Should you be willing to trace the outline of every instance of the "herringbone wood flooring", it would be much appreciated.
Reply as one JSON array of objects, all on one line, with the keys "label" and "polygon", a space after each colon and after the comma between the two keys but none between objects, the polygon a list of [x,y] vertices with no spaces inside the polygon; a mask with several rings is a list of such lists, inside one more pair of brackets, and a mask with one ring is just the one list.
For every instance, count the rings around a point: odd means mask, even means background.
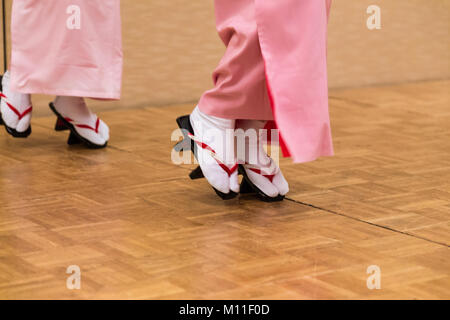
[{"label": "herringbone wood flooring", "polygon": [[[281,162],[292,189],[286,202],[273,204],[261,203],[249,196],[227,202],[220,201],[204,181],[190,181],[187,176],[190,166],[176,166],[171,163],[171,135],[177,115],[189,113],[193,105],[159,107],[122,111],[101,112],[101,117],[111,126],[112,138],[108,149],[95,151],[65,145],[66,133],[52,132],[54,117],[34,118],[32,136],[25,140],[15,140],[0,131],[0,299],[65,299],[105,298],[186,299],[265,299],[347,299],[450,298],[450,117],[449,81],[332,91],[330,98],[336,156],[301,165],[294,165],[286,158]],[[66,268],[70,265],[79,265],[82,273],[82,289],[73,291],[66,289]],[[366,270],[371,264],[381,267],[381,290],[368,290]],[[35,108],[46,107],[39,100]]]}]

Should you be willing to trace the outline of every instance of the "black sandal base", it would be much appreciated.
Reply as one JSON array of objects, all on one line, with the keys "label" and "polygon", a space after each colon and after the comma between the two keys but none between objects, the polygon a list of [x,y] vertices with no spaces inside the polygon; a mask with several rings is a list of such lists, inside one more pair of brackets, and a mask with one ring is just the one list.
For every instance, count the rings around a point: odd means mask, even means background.
[{"label": "black sandal base", "polygon": [[[196,144],[193,140],[189,138],[188,134],[194,134],[194,131],[190,122],[190,115],[186,115],[180,117],[176,119],[177,124],[182,131],[184,137],[183,140],[179,142],[174,146],[174,150],[178,152],[185,151],[189,148],[197,159],[197,152],[196,148],[197,148]],[[236,198],[238,195],[238,193],[231,191],[228,193],[224,193],[218,190],[213,187],[213,189],[219,197],[223,200],[230,200]],[[199,166],[188,175],[193,180],[204,178],[204,175],[200,166]]]},{"label": "black sandal base", "polygon": [[4,126],[8,134],[9,134],[15,138],[18,138],[23,139],[29,137],[32,132],[31,124],[25,132],[19,132],[16,130],[7,126],[5,122],[1,118],[0,124],[1,122]]},{"label": "black sandal base", "polygon": [[[4,125],[5,128],[8,134],[9,134],[15,138],[26,138],[32,133],[31,124],[27,130],[23,132],[19,132],[16,130],[7,126],[2,117],[1,112],[0,115],[0,125]],[[3,76],[0,76],[0,92],[2,92],[2,80]]]},{"label": "black sandal base", "polygon": [[251,193],[255,193],[259,200],[263,201],[264,202],[280,202],[284,200],[286,196],[280,195],[279,195],[275,197],[271,197],[267,195],[261,190],[251,181],[242,165],[239,165],[239,171],[243,176],[243,181],[242,179],[240,190],[241,188],[241,193],[245,193],[247,194]]},{"label": "black sandal base", "polygon": [[53,102],[50,102],[49,107],[57,117],[57,121],[55,125],[55,131],[59,131],[70,130],[69,137],[67,143],[69,145],[84,144],[87,148],[92,149],[101,149],[107,146],[108,142],[102,145],[98,145],[93,143],[80,135],[72,124],[66,120],[64,118],[61,114],[59,114],[54,105]]}]

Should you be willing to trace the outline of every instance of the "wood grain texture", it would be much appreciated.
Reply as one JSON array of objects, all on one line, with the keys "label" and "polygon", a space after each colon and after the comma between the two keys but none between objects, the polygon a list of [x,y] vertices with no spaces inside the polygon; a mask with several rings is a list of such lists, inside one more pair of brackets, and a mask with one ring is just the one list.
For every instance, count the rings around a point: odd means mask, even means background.
[{"label": "wood grain texture", "polygon": [[[247,196],[227,202],[220,201],[205,181],[190,181],[187,176],[191,166],[175,166],[170,159],[171,145],[170,136],[175,127],[175,117],[192,111],[193,105],[154,107],[104,112],[99,115],[111,126],[112,138],[108,149],[95,151],[65,145],[66,133],[53,132],[54,117],[33,118],[33,135],[27,140],[16,140],[0,131],[0,299],[108,299],[329,299],[450,299],[450,134],[449,81],[356,89],[332,90],[330,101],[336,156],[301,165],[293,165],[289,159],[282,159],[282,168],[292,187],[288,199],[282,203],[266,204]],[[77,264],[82,270],[82,289],[73,291],[66,289],[66,267]],[[381,290],[368,290],[366,268],[377,264],[382,271]]]}]

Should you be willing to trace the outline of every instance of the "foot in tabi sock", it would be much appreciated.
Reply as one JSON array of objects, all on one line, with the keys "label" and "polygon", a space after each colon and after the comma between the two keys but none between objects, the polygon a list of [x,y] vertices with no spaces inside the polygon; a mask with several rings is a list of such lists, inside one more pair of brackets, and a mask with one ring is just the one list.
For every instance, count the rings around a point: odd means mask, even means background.
[{"label": "foot in tabi sock", "polygon": [[191,174],[192,179],[203,177],[208,181],[219,196],[224,200],[231,199],[237,196],[239,191],[238,172],[238,166],[235,159],[234,138],[235,120],[225,119],[207,115],[201,111],[197,106],[190,116],[184,116],[177,119],[178,126],[182,129],[185,136],[185,140],[191,141],[191,149],[194,153],[201,167]]},{"label": "foot in tabi sock", "polygon": [[68,144],[74,144],[83,143],[90,148],[105,148],[109,139],[109,129],[107,125],[93,113],[88,108],[83,97],[77,97],[57,96],[54,102],[50,103],[50,108],[58,117],[55,130],[60,131],[68,129],[71,132],[69,137]]},{"label": "foot in tabi sock", "polygon": [[8,70],[4,75],[1,82],[2,86],[0,96],[1,96],[0,111],[1,119],[8,133],[14,137],[19,138],[27,138],[31,133],[31,124],[32,106],[30,94],[24,94],[10,91],[10,74]]},{"label": "foot in tabi sock", "polygon": [[[252,192],[256,193],[261,200],[269,202],[279,201],[283,200],[285,196],[289,191],[289,186],[280,169],[277,165],[274,160],[269,157],[264,149],[264,145],[262,137],[262,131],[267,121],[249,120],[238,120],[236,124],[236,129],[242,129],[244,134],[247,131],[245,139],[238,139],[237,154],[240,165],[240,172],[244,175],[241,187],[241,193],[247,193]],[[247,130],[254,130],[252,134]]]}]

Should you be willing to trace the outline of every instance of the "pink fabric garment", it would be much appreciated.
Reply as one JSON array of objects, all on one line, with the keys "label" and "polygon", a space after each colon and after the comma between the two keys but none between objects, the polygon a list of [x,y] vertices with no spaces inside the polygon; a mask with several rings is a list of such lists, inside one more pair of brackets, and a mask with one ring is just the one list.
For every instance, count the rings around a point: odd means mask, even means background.
[{"label": "pink fabric garment", "polygon": [[11,86],[12,90],[23,93],[35,93],[66,96],[77,96],[104,99],[119,99],[121,92],[122,70],[122,44],[121,33],[120,0],[87,1],[83,0],[14,0],[12,12],[11,33],[12,37],[11,74]]},{"label": "pink fabric garment", "polygon": [[225,54],[213,76],[215,87],[204,94],[200,100],[199,106],[202,112],[218,117],[240,119],[275,120],[285,147],[284,154],[292,156],[295,162],[306,162],[314,160],[321,156],[332,156],[333,152],[328,106],[328,89],[326,55],[328,13],[331,5],[331,0],[279,0],[275,1],[255,0],[216,0],[216,16],[218,32],[227,47]]},{"label": "pink fabric garment", "polygon": [[215,0],[215,7],[217,28],[219,35],[227,48],[225,54],[213,74],[214,88],[206,92],[200,99],[199,106],[202,112],[224,118],[237,119],[274,120],[266,85],[265,68],[259,42],[255,5],[255,0]]}]

